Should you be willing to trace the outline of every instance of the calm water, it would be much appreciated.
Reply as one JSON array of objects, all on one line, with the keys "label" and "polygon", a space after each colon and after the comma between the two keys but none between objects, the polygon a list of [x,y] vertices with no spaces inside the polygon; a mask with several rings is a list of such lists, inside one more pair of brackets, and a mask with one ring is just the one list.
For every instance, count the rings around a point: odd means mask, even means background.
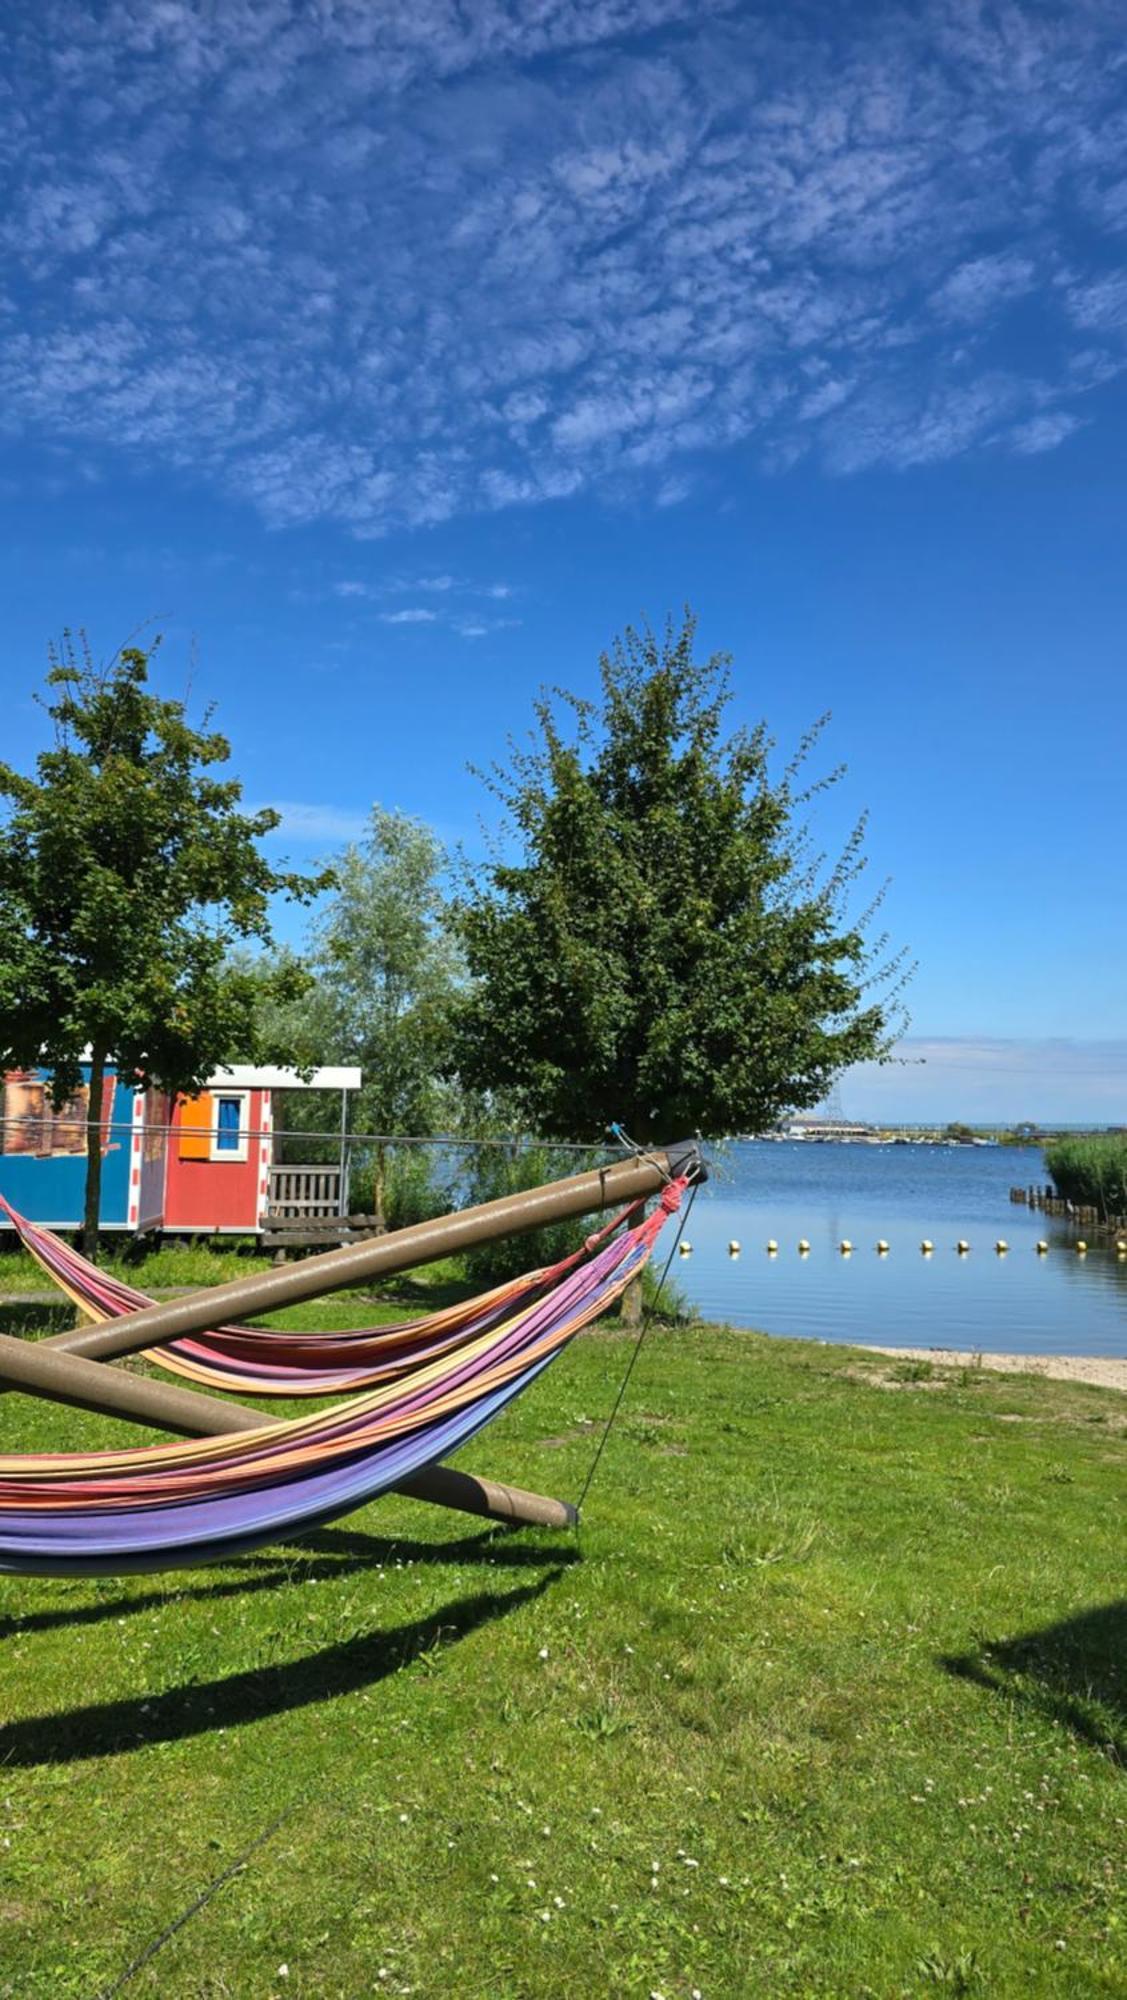
[{"label": "calm water", "polygon": [[[1047,1179],[1039,1149],[741,1143],[712,1154],[714,1179],[698,1194],[686,1232],[694,1253],[675,1259],[672,1276],[705,1317],[769,1331],[839,1341],[915,1346],[953,1346],[987,1351],[1127,1355],[1127,1259],[1117,1259],[1113,1246],[1093,1247],[1082,1257],[1072,1247],[1081,1230],[1008,1201],[1008,1188]],[[742,1245],[739,1257],[728,1256],[727,1244],[733,1237]],[[1051,1244],[1047,1257],[1035,1254],[1038,1237]],[[849,1258],[837,1249],[843,1237],[855,1245]],[[1004,1257],[993,1250],[999,1236],[1011,1246]],[[924,1237],[936,1246],[930,1258],[919,1252]],[[972,1246],[965,1257],[954,1251],[960,1237]],[[874,1251],[880,1237],[891,1246],[885,1257]],[[772,1237],[780,1246],[775,1257],[763,1248]],[[804,1257],[795,1248],[802,1237],[812,1246]]]}]

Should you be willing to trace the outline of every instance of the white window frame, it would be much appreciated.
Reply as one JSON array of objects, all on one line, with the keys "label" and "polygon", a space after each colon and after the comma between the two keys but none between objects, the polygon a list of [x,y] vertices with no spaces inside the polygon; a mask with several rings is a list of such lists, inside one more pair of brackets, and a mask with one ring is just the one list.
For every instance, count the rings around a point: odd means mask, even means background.
[{"label": "white window frame", "polygon": [[[246,1163],[249,1156],[249,1129],[250,1091],[246,1089],[212,1087],[215,1121],[210,1133],[209,1159],[211,1163],[222,1164]],[[235,1100],[239,1105],[238,1146],[220,1148],[219,1105],[222,1100]]]}]

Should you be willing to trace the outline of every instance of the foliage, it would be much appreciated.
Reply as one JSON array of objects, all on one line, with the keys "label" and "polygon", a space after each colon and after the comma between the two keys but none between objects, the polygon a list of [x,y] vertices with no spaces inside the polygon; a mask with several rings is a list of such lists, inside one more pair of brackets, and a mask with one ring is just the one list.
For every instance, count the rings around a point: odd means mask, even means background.
[{"label": "foliage", "polygon": [[[467,1177],[465,1205],[479,1204],[535,1188],[593,1167],[601,1156],[597,1154],[584,1155],[573,1149],[515,1140],[509,1145],[487,1145],[475,1150]],[[482,1243],[466,1253],[462,1259],[468,1278],[476,1288],[502,1283],[533,1268],[552,1263],[576,1250],[598,1224],[591,1216],[563,1221],[537,1231]]]},{"label": "foliage", "polygon": [[451,1094],[438,1077],[452,996],[461,973],[460,958],[443,925],[444,900],[441,882],[446,857],[434,831],[413,817],[374,806],[365,842],[348,847],[336,863],[337,891],[315,923],[312,958],[319,998],[342,1058],[364,1066],[364,1086],[355,1111],[360,1129],[375,1133],[426,1134],[442,1127],[451,1113]]},{"label": "foliage", "polygon": [[766,726],[722,734],[731,692],[726,656],[694,659],[694,622],[688,614],[680,630],[628,632],[601,661],[601,703],[560,696],[575,725],[570,737],[547,695],[535,705],[537,729],[530,749],[511,748],[509,768],[495,767],[487,782],[506,810],[519,859],[499,853],[463,886],[453,916],[474,980],[456,1014],[458,1075],[481,1090],[506,1089],[532,1128],[550,1135],[596,1137],[615,1118],[637,1139],[767,1128],[784,1110],[815,1104],[846,1065],[886,1054],[893,1036],[899,960],[880,964],[886,940],[864,941],[871,910],[852,920],[845,909],[862,867],[863,819],[828,872],[813,853],[800,816],[819,784],[799,788],[799,774],[821,728],[810,731],[780,777],[772,778]]},{"label": "foliage", "polygon": [[[461,1091],[443,1076],[451,1010],[464,973],[461,956],[445,925],[444,849],[432,830],[415,817],[374,806],[366,839],[350,846],[334,861],[335,891],[315,918],[306,963],[312,979],[307,991],[284,1015],[287,1030],[316,1052],[317,1061],[355,1064],[363,1070],[363,1085],[352,1105],[353,1129],[372,1134],[419,1136],[455,1130],[464,1122],[466,1107]],[[290,1131],[335,1132],[336,1110],[324,1100],[296,1093],[281,1097],[279,1124]]]},{"label": "foliage", "polygon": [[[450,1016],[465,967],[445,924],[445,853],[435,833],[416,817],[374,806],[372,810],[366,839],[350,846],[334,861],[335,891],[315,919],[306,963],[311,979],[305,994],[281,1013],[288,1032],[320,1062],[352,1064],[361,1068],[364,1082],[351,1103],[352,1131],[387,1136],[425,1136],[458,1131],[474,1113],[458,1083],[446,1076]],[[382,1213],[394,1225],[441,1211],[445,1203],[440,1174],[424,1177],[422,1166],[383,1148],[356,1156],[350,1177],[352,1211]],[[323,1095],[281,1093],[277,1116],[278,1129],[299,1136],[280,1141],[280,1158],[336,1158],[339,1143],[338,1108]]]},{"label": "foliage", "polygon": [[[218,772],[231,755],[227,740],[207,725],[192,727],[182,702],[158,697],[147,685],[155,646],[125,648],[103,669],[67,634],[47,676],[54,745],[39,756],[34,778],[0,763],[0,795],[10,806],[0,832],[0,922],[6,949],[0,972],[0,1066],[50,1066],[56,1107],[77,1091],[84,1051],[91,1049],[90,1127],[98,1130],[105,1063],[174,1092],[198,1090],[217,1065],[235,1060],[286,1059],[291,1050],[263,1032],[258,1011],[263,988],[289,1001],[304,980],[293,962],[255,974],[230,963],[232,947],[242,939],[270,943],[269,902],[277,893],[305,902],[328,882],[271,867],[258,843],[280,823],[274,811],[241,812],[242,785]],[[88,1148],[86,1220],[88,1242],[96,1235],[101,1152]]]},{"label": "foliage", "polygon": [[663,1246],[661,1262],[656,1264],[652,1261],[644,1267],[641,1282],[641,1317],[669,1326],[689,1327],[701,1324],[701,1315],[698,1307],[690,1299],[683,1286],[668,1273],[662,1281],[661,1274],[666,1253]]},{"label": "foliage", "polygon": [[[1124,1773],[1108,1746],[1124,1736],[1121,1471],[1107,1433],[1123,1401],[1110,1392],[1023,1375],[882,1390],[880,1357],[705,1328],[650,1334],[585,1507],[581,1538],[500,1530],[393,1495],[298,1543],[199,1571],[98,1580],[0,1577],[5,1825],[3,1986],[21,2000],[90,2000],[159,1943],[134,1983],[138,1995],[259,1996],[458,1995],[458,2000],[687,1999],[854,2000],[970,1991],[997,2000],[1122,1994],[1127,1968],[1120,1880]],[[578,1494],[630,1350],[603,1332],[580,1341],[463,1456],[470,1468],[538,1491]],[[122,1443],[119,1424],[13,1397],[5,1407],[6,1449]],[[331,1298],[286,1316],[291,1324],[356,1326],[361,1301]],[[222,1883],[205,1908],[184,1921],[196,1896]]]},{"label": "foliage", "polygon": [[1044,1135],[1040,1127],[1032,1121],[1019,1121],[1014,1127],[997,1135],[999,1144],[1015,1148],[1029,1147],[1043,1143]]},{"label": "foliage", "polygon": [[1127,1217],[1127,1133],[1105,1133],[1056,1139],[1044,1150],[1046,1168],[1060,1196],[1078,1203],[1097,1207],[1105,1217]]},{"label": "foliage", "polygon": [[416,1146],[354,1149],[349,1180],[349,1207],[354,1214],[381,1212],[389,1229],[404,1228],[448,1213],[456,1204],[455,1179],[452,1160],[437,1156],[432,1148]]}]

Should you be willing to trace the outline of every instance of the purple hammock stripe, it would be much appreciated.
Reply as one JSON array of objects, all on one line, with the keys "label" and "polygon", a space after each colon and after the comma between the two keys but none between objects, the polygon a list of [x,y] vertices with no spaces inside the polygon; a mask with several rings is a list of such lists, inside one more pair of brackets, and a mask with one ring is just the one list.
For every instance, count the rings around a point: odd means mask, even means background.
[{"label": "purple hammock stripe", "polygon": [[[0,1458],[0,1570],[46,1573],[100,1573],[211,1561],[347,1512],[464,1444],[543,1371],[577,1332],[611,1302],[646,1262],[666,1215],[679,1204],[683,1183],[673,1183],[652,1218],[626,1231],[490,1336],[479,1333],[479,1351],[452,1355],[430,1368],[430,1382],[413,1375],[396,1391],[393,1385],[262,1434],[251,1432],[131,1451],[44,1456],[39,1462]],[[200,1497],[161,1497],[161,1484],[181,1486],[189,1474]],[[481,1378],[506,1367],[513,1372],[485,1390]],[[115,1505],[111,1489],[124,1480],[135,1489]],[[296,1450],[305,1456],[298,1466],[278,1464]],[[50,1505],[35,1504],[35,1495],[50,1495]]]}]

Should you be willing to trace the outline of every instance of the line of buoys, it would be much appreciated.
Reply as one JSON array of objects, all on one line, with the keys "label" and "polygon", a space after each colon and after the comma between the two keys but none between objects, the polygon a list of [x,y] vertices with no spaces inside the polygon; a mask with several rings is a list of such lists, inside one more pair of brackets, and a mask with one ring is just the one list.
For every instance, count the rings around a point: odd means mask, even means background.
[{"label": "line of buoys", "polygon": [[[925,1238],[920,1241],[919,1250],[924,1257],[931,1257],[936,1249],[933,1240]],[[855,1246],[851,1239],[843,1238],[836,1245],[841,1255],[848,1256],[853,1253]],[[727,1245],[728,1255],[733,1259],[739,1258],[743,1247],[738,1239],[731,1239]],[[972,1247],[968,1240],[959,1238],[953,1247],[959,1256],[969,1255]],[[993,1247],[999,1257],[1008,1254],[1011,1247],[1006,1239],[997,1238]],[[883,1256],[890,1254],[891,1244],[884,1238],[876,1240],[874,1248],[878,1255]],[[796,1247],[799,1256],[804,1257],[810,1254],[812,1246],[807,1238],[798,1239]],[[1039,1239],[1034,1246],[1037,1256],[1046,1256],[1052,1247],[1048,1240]],[[1116,1239],[1113,1247],[1119,1258],[1127,1258],[1127,1239]],[[767,1239],[764,1248],[767,1256],[778,1256],[779,1244],[776,1239]],[[1076,1254],[1087,1254],[1089,1246],[1085,1239],[1077,1239],[1072,1247]],[[679,1246],[679,1253],[683,1258],[692,1254],[693,1245],[683,1240]]]}]

